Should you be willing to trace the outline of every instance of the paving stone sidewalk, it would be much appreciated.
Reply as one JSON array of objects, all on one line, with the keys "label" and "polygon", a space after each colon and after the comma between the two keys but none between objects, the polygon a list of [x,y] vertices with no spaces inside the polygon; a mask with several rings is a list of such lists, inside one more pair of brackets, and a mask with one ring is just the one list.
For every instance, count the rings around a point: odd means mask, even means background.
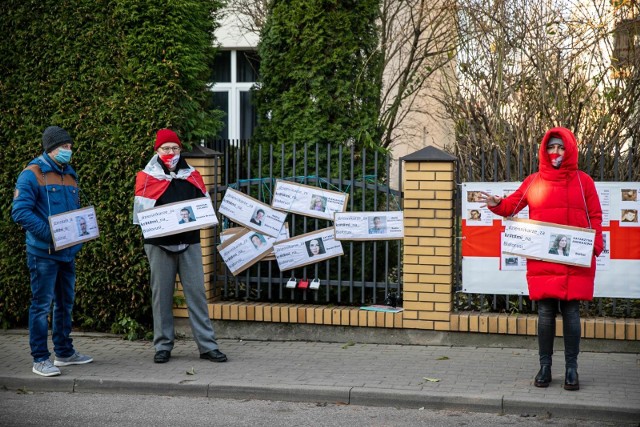
[{"label": "paving stone sidewalk", "polygon": [[570,392],[562,388],[564,369],[562,351],[555,353],[556,365],[552,368],[553,382],[547,390],[532,386],[532,379],[537,370],[537,351],[528,349],[304,342],[219,340],[220,349],[230,357],[227,363],[218,364],[199,359],[195,343],[190,339],[178,340],[168,364],[153,364],[154,349],[149,341],[128,341],[106,334],[73,334],[76,350],[94,357],[94,362],[86,365],[61,367],[62,376],[46,378],[32,374],[28,335],[23,331],[0,331],[0,347],[5,351],[0,363],[0,387],[11,390],[82,392],[91,393],[131,393],[297,401],[337,402],[361,405],[450,409],[497,413],[628,421],[640,421],[640,353],[608,353],[582,352],[579,359],[580,391]]}]

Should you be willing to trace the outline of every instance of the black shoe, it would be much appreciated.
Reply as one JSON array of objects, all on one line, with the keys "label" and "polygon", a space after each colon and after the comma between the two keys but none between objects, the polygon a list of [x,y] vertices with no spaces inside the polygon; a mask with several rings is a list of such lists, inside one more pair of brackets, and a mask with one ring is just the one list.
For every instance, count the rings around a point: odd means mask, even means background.
[{"label": "black shoe", "polygon": [[171,357],[171,352],[166,350],[160,350],[155,353],[154,360],[155,363],[165,363],[169,361]]},{"label": "black shoe", "polygon": [[564,387],[565,391],[566,390],[574,391],[579,390],[579,379],[578,374],[576,368],[570,368],[566,368]]},{"label": "black shoe", "polygon": [[226,362],[227,360],[227,356],[218,350],[216,349],[217,350],[212,350],[208,352],[200,354],[200,358],[203,359],[209,360],[215,362]]},{"label": "black shoe", "polygon": [[534,385],[537,387],[548,387],[552,379],[550,366],[546,365],[542,365],[534,380]]}]

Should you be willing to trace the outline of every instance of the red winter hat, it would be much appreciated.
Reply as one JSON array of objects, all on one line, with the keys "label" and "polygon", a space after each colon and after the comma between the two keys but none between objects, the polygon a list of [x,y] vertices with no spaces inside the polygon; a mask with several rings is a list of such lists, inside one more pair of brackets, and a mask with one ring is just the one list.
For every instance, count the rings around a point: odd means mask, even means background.
[{"label": "red winter hat", "polygon": [[182,144],[179,138],[175,132],[169,129],[160,129],[157,133],[155,142],[154,147],[154,151],[157,151],[159,147],[166,143],[170,142],[175,143],[182,147]]}]

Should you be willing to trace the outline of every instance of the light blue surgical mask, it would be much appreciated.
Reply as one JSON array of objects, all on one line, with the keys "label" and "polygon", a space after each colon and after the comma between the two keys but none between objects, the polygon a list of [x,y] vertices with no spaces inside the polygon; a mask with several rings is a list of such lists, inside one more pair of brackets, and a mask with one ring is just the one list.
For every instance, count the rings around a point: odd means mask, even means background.
[{"label": "light blue surgical mask", "polygon": [[72,150],[71,150],[60,148],[54,158],[57,162],[64,165],[69,163],[71,159],[72,154]]}]

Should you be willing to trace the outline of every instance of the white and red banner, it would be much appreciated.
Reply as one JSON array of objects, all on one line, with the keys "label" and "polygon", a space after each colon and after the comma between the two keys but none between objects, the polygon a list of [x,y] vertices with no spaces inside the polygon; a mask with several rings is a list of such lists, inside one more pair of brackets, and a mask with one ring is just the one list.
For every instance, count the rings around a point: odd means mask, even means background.
[{"label": "white and red banner", "polygon": [[[498,294],[527,295],[526,270],[526,257],[502,253],[506,219],[495,215],[475,199],[478,191],[507,196],[519,187],[520,182],[497,183],[477,182],[462,184],[462,292],[486,294]],[[603,212],[603,229],[604,251],[597,259],[594,297],[640,298],[640,223],[637,216],[640,211],[640,182],[596,182],[596,188],[598,192]],[[528,219],[528,209],[524,208],[516,217]]]}]

